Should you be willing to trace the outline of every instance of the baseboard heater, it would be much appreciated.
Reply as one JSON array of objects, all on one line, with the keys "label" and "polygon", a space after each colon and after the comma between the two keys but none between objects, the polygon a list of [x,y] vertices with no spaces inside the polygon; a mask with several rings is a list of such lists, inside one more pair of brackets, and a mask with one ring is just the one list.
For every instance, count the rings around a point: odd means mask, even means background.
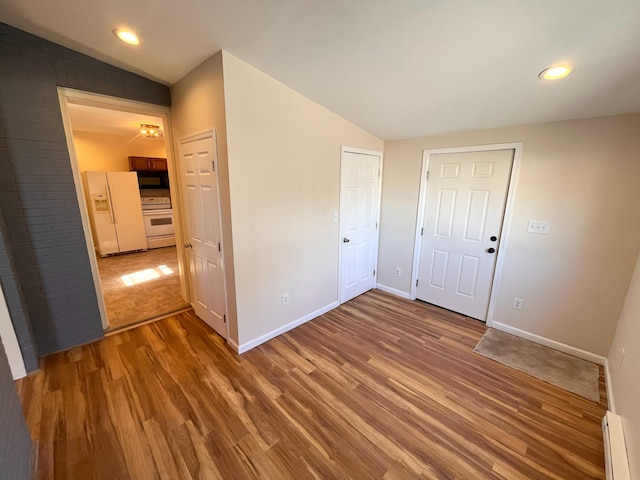
[{"label": "baseboard heater", "polygon": [[630,474],[628,458],[621,417],[613,412],[608,411],[603,418],[602,423],[604,442],[606,477],[607,480],[630,480]]}]

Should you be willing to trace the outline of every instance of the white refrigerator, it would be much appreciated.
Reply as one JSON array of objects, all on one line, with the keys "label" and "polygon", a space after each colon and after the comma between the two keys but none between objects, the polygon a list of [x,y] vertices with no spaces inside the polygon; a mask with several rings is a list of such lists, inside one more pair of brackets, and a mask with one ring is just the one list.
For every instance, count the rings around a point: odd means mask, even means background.
[{"label": "white refrigerator", "polygon": [[142,212],[138,182],[136,172],[97,172],[85,171],[86,191],[88,195],[89,208],[94,239],[99,255],[104,256],[116,253],[147,249],[147,242]]}]

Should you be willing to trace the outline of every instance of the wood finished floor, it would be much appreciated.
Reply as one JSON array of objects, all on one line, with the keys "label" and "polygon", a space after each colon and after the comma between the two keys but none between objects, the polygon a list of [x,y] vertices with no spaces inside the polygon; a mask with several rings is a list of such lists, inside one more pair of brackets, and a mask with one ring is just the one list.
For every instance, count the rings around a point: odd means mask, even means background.
[{"label": "wood finished floor", "polygon": [[[102,258],[98,256],[98,267],[110,331],[176,311],[188,307],[181,296],[179,273],[176,246],[149,250],[145,252],[130,253]],[[165,275],[161,270],[158,277],[144,282],[128,286],[122,281],[121,276],[150,269],[154,269],[163,265],[167,267],[174,273]]]},{"label": "wood finished floor", "polygon": [[478,479],[577,479],[604,478],[602,435],[599,424],[607,406],[601,374],[601,401],[596,404],[471,352],[486,329],[484,324],[438,308],[373,291],[238,357],[225,342],[189,311],[45,359],[42,371],[17,382],[31,434],[38,445],[37,479]]}]

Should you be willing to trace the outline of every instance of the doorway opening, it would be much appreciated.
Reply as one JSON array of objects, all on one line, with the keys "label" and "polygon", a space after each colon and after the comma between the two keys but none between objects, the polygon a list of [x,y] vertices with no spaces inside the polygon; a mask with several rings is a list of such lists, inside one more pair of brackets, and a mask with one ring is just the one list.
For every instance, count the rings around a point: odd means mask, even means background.
[{"label": "doorway opening", "polygon": [[[107,333],[122,330],[190,308],[188,290],[184,276],[182,249],[177,249],[181,235],[179,224],[178,186],[174,176],[167,108],[60,88],[59,94],[76,188],[103,326]],[[158,136],[145,136],[141,131],[141,125],[156,125],[162,134]]]}]

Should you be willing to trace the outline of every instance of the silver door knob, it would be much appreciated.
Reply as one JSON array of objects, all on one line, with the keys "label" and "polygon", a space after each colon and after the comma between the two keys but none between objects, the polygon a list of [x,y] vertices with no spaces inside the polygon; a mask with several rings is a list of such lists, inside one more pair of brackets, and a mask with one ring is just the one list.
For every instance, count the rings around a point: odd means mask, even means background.
[{"label": "silver door knob", "polygon": [[349,239],[345,237],[344,239],[343,237],[343,243],[349,243],[350,241]]},{"label": "silver door knob", "polygon": [[186,248],[192,248],[192,244],[190,243],[185,243],[184,246]]}]

